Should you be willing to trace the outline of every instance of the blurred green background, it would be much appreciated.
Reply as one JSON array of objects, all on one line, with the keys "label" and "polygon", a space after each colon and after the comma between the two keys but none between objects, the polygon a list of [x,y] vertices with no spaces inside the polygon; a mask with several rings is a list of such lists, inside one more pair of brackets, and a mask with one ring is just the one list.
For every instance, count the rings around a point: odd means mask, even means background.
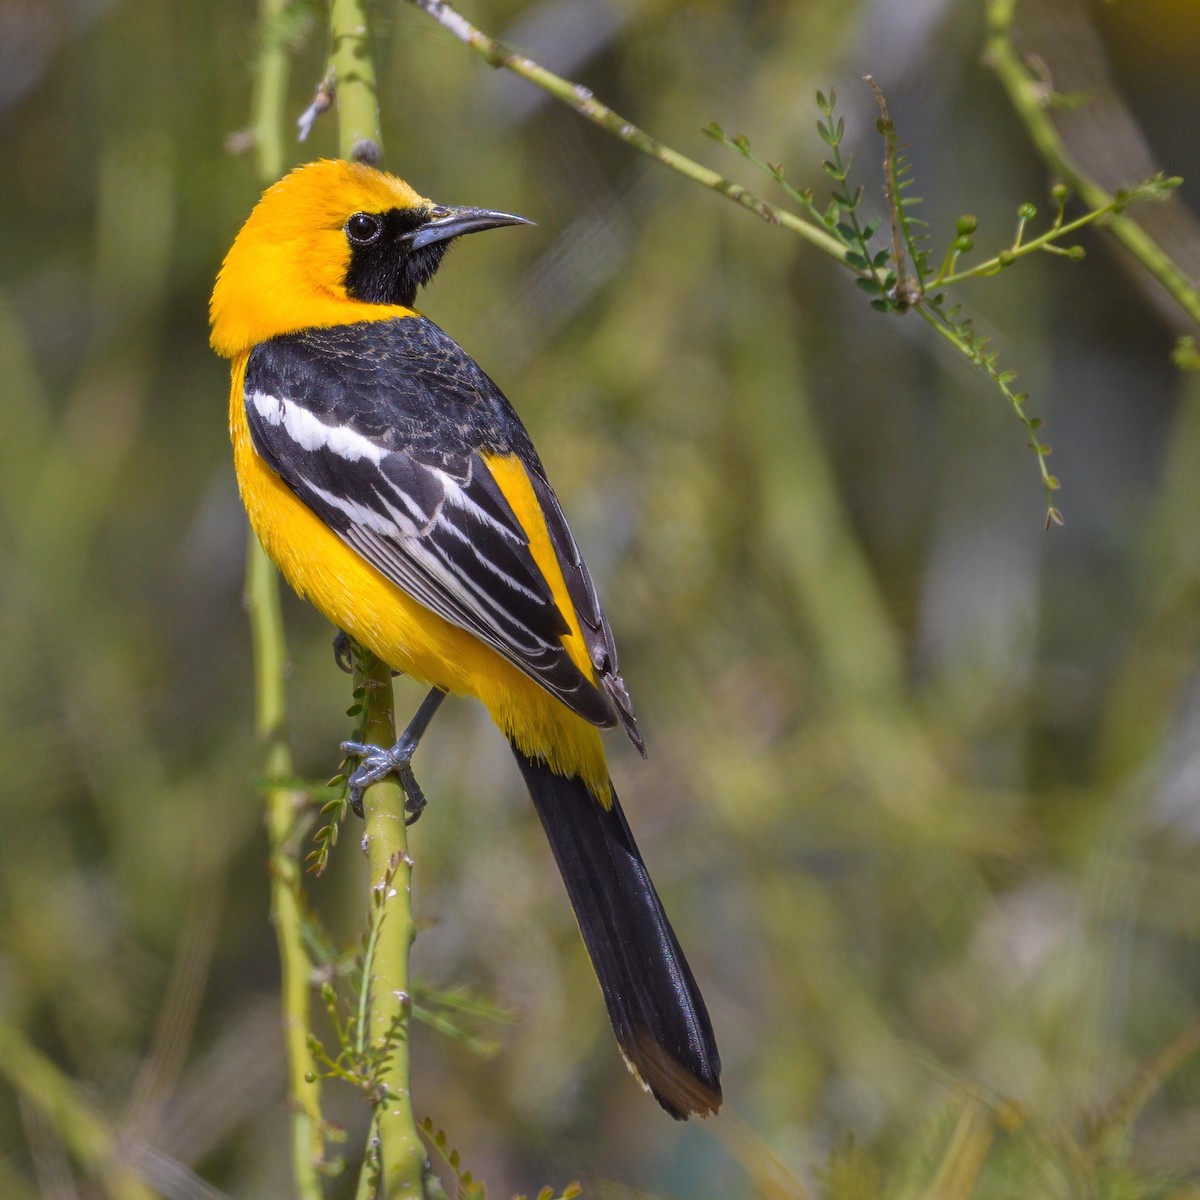
[{"label": "blurred green background", "polygon": [[[422,304],[499,381],[530,427],[603,593],[651,757],[610,739],[614,779],[712,1012],[726,1065],[726,1113],[677,1127],[637,1090],[621,1064],[562,890],[505,744],[474,703],[449,703],[417,759],[431,807],[414,831],[418,972],[440,986],[467,985],[519,1013],[489,1060],[417,1026],[414,1096],[498,1197],[580,1177],[594,1196],[1200,1196],[1200,1061],[1188,1054],[1200,1016],[1200,382],[1169,365],[1182,319],[1102,234],[1086,234],[1084,263],[1041,257],[960,293],[1046,421],[1067,526],[1043,533],[1043,499],[1024,433],[997,393],[917,321],[873,314],[846,274],[793,238],[645,160],[520,81],[497,73],[406,4],[375,8],[387,166],[439,201],[510,209],[539,224],[459,246]],[[286,1104],[242,580],[245,538],[226,436],[227,367],[208,352],[206,302],[219,261],[257,194],[252,157],[227,145],[248,124],[258,35],[249,1],[0,0],[0,1029],[22,1031],[77,1085],[158,1195],[287,1196]],[[861,179],[877,189],[882,156],[865,72],[888,94],[940,253],[960,212],[978,216],[982,251],[1007,245],[1022,201],[1048,208],[1046,174],[984,61],[982,0],[475,0],[466,15],[574,80],[668,143],[766,192],[737,157],[700,135],[709,120],[744,132],[798,184],[822,185],[814,90],[836,85]],[[1198,274],[1200,9],[1192,0],[1024,0],[1017,26],[1056,89],[1094,94],[1062,127],[1090,171],[1112,186],[1164,169],[1187,177],[1179,200],[1139,212],[1193,279]],[[350,697],[321,620],[289,596],[291,746],[306,778],[332,774]],[[63,1129],[8,1078],[0,1084],[0,1197],[108,1195],[63,1149]],[[348,946],[363,930],[365,867],[353,821],[312,903]],[[303,110],[325,65],[325,12],[297,7],[291,112]],[[356,1154],[367,1116],[358,1096],[331,1084],[326,1101]],[[291,162],[334,153],[335,127],[327,116]],[[398,680],[399,706],[416,706],[420,690]]]}]

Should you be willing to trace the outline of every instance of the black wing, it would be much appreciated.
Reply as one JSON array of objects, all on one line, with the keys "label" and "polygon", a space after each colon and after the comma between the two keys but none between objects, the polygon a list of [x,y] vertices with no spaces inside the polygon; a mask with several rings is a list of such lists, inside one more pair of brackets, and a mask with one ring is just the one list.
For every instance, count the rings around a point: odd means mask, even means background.
[{"label": "black wing", "polygon": [[[247,418],[256,450],[303,502],[377,570],[438,615],[482,640],[586,719],[604,727],[621,722],[641,749],[627,693],[617,671],[615,646],[587,570],[523,426],[500,391],[454,341],[422,317],[309,330],[269,340],[253,349],[246,368],[244,391]],[[569,628],[529,550],[528,537],[488,467],[484,456],[517,455],[534,487],[601,687],[583,676],[560,640]]]}]

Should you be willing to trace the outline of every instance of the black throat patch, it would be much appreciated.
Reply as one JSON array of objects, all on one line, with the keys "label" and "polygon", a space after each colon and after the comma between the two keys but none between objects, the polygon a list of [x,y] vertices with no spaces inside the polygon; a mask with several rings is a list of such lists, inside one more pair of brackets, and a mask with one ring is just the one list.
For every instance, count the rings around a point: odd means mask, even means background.
[{"label": "black throat patch", "polygon": [[431,215],[428,209],[393,209],[381,214],[373,214],[383,222],[380,236],[367,245],[350,244],[350,261],[344,280],[345,291],[353,299],[370,303],[403,305],[412,308],[418,289],[428,283],[438,269],[449,243],[437,242],[417,250],[412,250],[400,240],[429,220]]}]

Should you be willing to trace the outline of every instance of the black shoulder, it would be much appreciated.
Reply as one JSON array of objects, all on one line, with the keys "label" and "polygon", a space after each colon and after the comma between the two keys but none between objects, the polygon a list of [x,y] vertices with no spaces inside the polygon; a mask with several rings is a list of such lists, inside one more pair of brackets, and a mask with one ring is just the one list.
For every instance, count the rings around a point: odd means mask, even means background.
[{"label": "black shoulder", "polygon": [[453,339],[427,318],[411,317],[309,329],[264,341],[251,352],[245,375],[245,394],[303,396],[305,408],[325,424],[349,427],[388,450],[404,450],[424,461],[439,462],[483,449],[504,453],[533,454],[527,434],[499,388]]}]

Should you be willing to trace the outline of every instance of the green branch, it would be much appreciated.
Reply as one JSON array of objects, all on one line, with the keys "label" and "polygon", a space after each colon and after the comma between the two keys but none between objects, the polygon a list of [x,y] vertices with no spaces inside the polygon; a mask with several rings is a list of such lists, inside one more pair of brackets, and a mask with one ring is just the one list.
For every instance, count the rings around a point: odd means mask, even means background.
[{"label": "green branch", "polygon": [[[428,1160],[418,1132],[411,1103],[408,1041],[411,1018],[410,950],[415,933],[411,907],[411,859],[408,854],[405,797],[397,779],[390,776],[366,789],[363,802],[371,887],[372,929],[362,984],[367,1006],[365,1058],[374,1064],[374,1127],[379,1159],[367,1154],[357,1194],[391,1200],[424,1200]],[[336,82],[340,152],[344,158],[376,164],[382,160],[382,142],[366,0],[333,0],[330,19],[331,66]],[[363,742],[388,747],[396,740],[390,667],[359,647],[355,654],[355,689],[362,689]]]},{"label": "green branch", "polygon": [[1200,324],[1200,294],[1169,256],[1139,223],[1121,214],[1128,199],[1108,191],[1092,178],[1068,151],[1051,118],[1045,102],[1045,83],[1035,78],[1023,63],[1012,41],[1017,0],[989,0],[987,9],[988,31],[985,58],[1005,89],[1016,112],[1050,170],[1062,178],[1089,208],[1112,213],[1109,230],[1152,276],[1158,280],[1193,320]]},{"label": "green branch", "polygon": [[252,128],[259,181],[265,185],[274,182],[282,172],[284,164],[283,129],[289,67],[289,61],[284,34],[288,0],[259,0],[258,57],[252,105]]},{"label": "green branch", "polygon": [[459,39],[482,55],[492,66],[505,69],[521,77],[635,149],[681,175],[722,195],[771,224],[786,227],[826,253],[841,260],[843,251],[839,242],[822,227],[769,203],[753,192],[667,146],[597,100],[589,89],[562,78],[476,28],[444,0],[406,0],[426,13]]},{"label": "green branch", "polygon": [[[286,736],[285,671],[287,655],[280,604],[278,575],[255,538],[251,535],[247,559],[245,600],[250,622],[254,657],[256,730],[263,749],[272,915],[281,965],[281,1003],[291,1111],[291,1161],[298,1194],[305,1200],[323,1200],[320,1175],[325,1153],[319,1081],[312,1073],[308,1040],[311,1030],[311,961],[304,945],[298,824],[306,798],[287,783],[293,772]],[[283,134],[289,62],[283,34],[287,0],[259,0],[260,48],[253,107],[253,129],[259,179],[265,186],[279,177],[285,165]]]},{"label": "green branch", "polygon": [[[405,797],[398,781],[392,775],[366,789],[363,801],[370,880],[373,925],[364,957],[363,993],[367,999],[364,1058],[372,1064],[374,1124],[379,1150],[379,1163],[366,1162],[358,1194],[396,1200],[424,1200],[424,1178],[429,1166],[412,1109],[408,1042],[412,1010],[409,956],[415,932],[411,906],[412,858],[408,855]],[[395,742],[391,668],[361,648],[356,654],[356,685],[364,687],[364,742],[387,747]],[[379,1188],[377,1194],[369,1184],[377,1168]]]},{"label": "green branch", "polygon": [[345,159],[377,165],[382,161],[382,142],[375,76],[370,45],[370,32],[367,0],[332,0],[330,14],[331,51],[330,63],[337,99],[340,153]]}]

